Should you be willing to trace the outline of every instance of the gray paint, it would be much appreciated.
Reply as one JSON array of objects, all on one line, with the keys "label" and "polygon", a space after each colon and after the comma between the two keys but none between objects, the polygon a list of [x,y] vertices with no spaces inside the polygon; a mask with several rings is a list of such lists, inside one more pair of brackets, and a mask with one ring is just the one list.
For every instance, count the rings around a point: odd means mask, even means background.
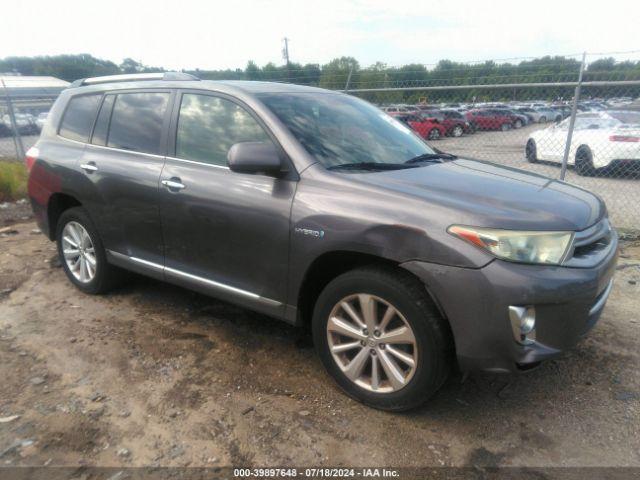
[{"label": "gray paint", "polygon": [[[34,210],[43,230],[51,235],[46,216],[49,195],[60,191],[76,198],[89,210],[114,264],[198,290],[290,322],[296,322],[296,307],[306,272],[315,260],[331,252],[363,253],[397,263],[422,280],[452,325],[459,362],[464,369],[514,370],[516,363],[529,363],[552,355],[574,343],[589,322],[596,322],[587,313],[612,276],[617,251],[615,238],[596,264],[582,263],[579,268],[520,265],[497,260],[488,253],[448,234],[445,229],[452,224],[526,230],[585,230],[606,218],[606,207],[596,195],[565,183],[515,169],[464,159],[412,169],[370,173],[342,173],[325,169],[313,159],[274,115],[255,97],[256,93],[317,91],[329,95],[341,95],[307,87],[257,82],[195,82],[149,81],[80,87],[64,91],[50,113],[50,119],[37,146],[41,152],[28,186]],[[279,177],[236,173],[227,169],[173,158],[176,118],[180,92],[190,91],[221,95],[244,106],[263,124],[277,144],[287,172]],[[82,144],[57,137],[55,129],[70,95],[89,92],[130,91],[143,88],[175,92],[163,134],[165,150],[159,157]],[[523,347],[514,344],[507,316],[508,304],[541,303],[543,329],[534,346]],[[171,190],[161,185],[162,179],[182,182],[183,190]],[[79,166],[92,161],[99,170],[87,174]]]}]

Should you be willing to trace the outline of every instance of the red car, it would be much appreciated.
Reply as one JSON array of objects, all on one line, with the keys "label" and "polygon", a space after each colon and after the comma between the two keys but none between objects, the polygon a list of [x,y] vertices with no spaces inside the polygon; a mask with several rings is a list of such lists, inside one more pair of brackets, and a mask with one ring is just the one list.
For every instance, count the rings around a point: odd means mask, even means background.
[{"label": "red car", "polygon": [[473,133],[474,130],[470,123],[458,112],[447,110],[425,110],[419,115],[423,118],[434,120],[444,126],[446,131],[446,135],[455,137],[459,137],[466,133]]},{"label": "red car", "polygon": [[446,128],[436,120],[429,118],[424,118],[418,115],[406,114],[394,115],[394,118],[408,125],[422,137],[428,140],[436,140],[446,135]]},{"label": "red car", "polygon": [[503,112],[498,109],[475,109],[467,112],[465,116],[467,120],[474,125],[476,129],[489,130],[500,130],[505,131],[510,130],[518,119],[506,112]]}]

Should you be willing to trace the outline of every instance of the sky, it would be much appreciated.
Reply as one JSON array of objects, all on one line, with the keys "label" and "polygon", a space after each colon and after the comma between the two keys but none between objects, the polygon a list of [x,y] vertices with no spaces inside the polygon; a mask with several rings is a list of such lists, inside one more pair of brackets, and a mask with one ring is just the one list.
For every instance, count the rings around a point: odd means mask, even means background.
[{"label": "sky", "polygon": [[392,66],[413,63],[432,64],[443,58],[458,61],[477,61],[587,52],[637,52],[617,57],[621,59],[640,59],[640,36],[638,32],[640,0],[611,0],[605,3],[593,1],[531,0],[488,1],[468,0],[413,1],[395,0],[303,0],[299,1],[217,0],[106,0],[99,2],[92,0],[6,0],[0,8],[0,22],[3,40],[0,44],[0,57],[88,53],[118,63],[128,56],[147,65],[176,69],[205,69],[244,68],[250,59],[261,65],[271,62],[282,64],[282,37],[288,37],[291,62],[323,64],[338,56],[354,56],[363,67],[380,61]]}]

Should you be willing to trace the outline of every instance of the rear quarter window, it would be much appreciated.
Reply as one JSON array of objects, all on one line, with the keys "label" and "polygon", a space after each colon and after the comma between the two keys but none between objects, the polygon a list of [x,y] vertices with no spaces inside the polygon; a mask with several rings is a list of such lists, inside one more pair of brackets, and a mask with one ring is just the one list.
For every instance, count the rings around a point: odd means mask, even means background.
[{"label": "rear quarter window", "polygon": [[70,99],[62,119],[59,130],[59,135],[66,138],[82,142],[87,142],[95,120],[102,94],[91,94],[75,96]]}]

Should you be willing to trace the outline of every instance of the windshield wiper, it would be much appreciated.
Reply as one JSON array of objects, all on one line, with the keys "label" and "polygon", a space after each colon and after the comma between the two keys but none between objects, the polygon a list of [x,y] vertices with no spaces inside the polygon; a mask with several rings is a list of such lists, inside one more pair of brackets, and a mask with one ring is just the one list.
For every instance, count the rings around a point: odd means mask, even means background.
[{"label": "windshield wiper", "polygon": [[334,165],[327,168],[330,170],[391,170],[411,168],[414,166],[403,163],[395,163],[373,162],[358,162],[354,163],[349,163]]},{"label": "windshield wiper", "polygon": [[450,154],[440,152],[436,153],[432,153],[422,154],[412,158],[406,161],[405,164],[413,164],[425,162],[442,163],[443,160],[454,160],[458,158],[457,156]]}]

